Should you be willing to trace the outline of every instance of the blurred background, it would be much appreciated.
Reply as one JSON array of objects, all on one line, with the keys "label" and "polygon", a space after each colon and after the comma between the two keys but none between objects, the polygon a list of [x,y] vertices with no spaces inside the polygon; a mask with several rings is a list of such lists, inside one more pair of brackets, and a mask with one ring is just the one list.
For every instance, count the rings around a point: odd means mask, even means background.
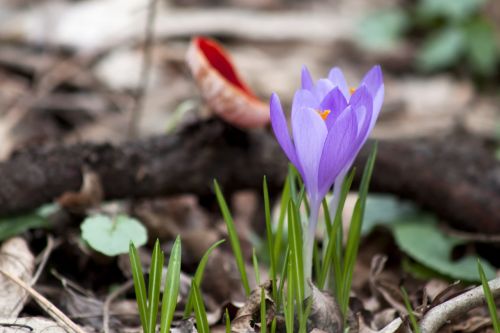
[{"label": "blurred background", "polygon": [[290,105],[292,94],[299,84],[301,66],[306,64],[316,79],[325,75],[331,66],[340,66],[344,71],[351,86],[356,86],[364,73],[375,64],[382,64],[386,83],[386,100],[374,136],[389,138],[441,135],[460,128],[496,140],[499,130],[499,70],[500,2],[484,0],[419,0],[409,1],[377,0],[309,1],[287,0],[158,0],[151,2],[144,0],[2,0],[0,6],[0,151],[3,159],[14,149],[47,142],[104,141],[120,141],[127,137],[131,110],[141,108],[141,114],[135,125],[141,137],[167,132],[183,121],[198,116],[201,103],[198,90],[185,64],[185,55],[191,36],[198,35],[214,37],[227,47],[242,77],[265,102],[274,90],[286,105]]},{"label": "blurred background", "polygon": [[[104,145],[82,153],[82,161],[96,157],[105,176],[100,179],[69,159],[65,168],[45,147],[52,144],[87,142],[119,143],[127,140],[171,133],[209,113],[185,59],[193,35],[214,38],[227,49],[241,77],[265,104],[273,91],[278,93],[287,112],[300,81],[301,66],[306,65],[316,79],[326,76],[331,66],[341,67],[351,87],[356,87],[366,71],[376,64],[383,66],[386,100],[372,136],[382,139],[370,191],[382,183],[390,196],[369,195],[363,227],[363,240],[352,288],[358,292],[370,290],[381,278],[386,258],[389,282],[377,285],[380,295],[389,295],[389,302],[373,303],[372,295],[363,298],[372,314],[390,309],[389,321],[397,315],[392,302],[393,289],[403,280],[416,304],[427,304],[427,295],[441,295],[450,280],[477,281],[477,257],[468,256],[475,251],[499,267],[498,247],[500,184],[500,0],[328,0],[0,0],[0,161],[7,160],[22,148],[35,148],[41,154],[19,153],[13,163],[0,163],[7,186],[0,182],[0,208],[11,212],[10,204],[20,198],[26,208],[55,199],[62,207],[53,219],[59,221],[45,231],[47,217],[34,212],[18,219],[1,218],[0,241],[21,233],[26,240],[25,252],[41,253],[53,233],[56,245],[49,266],[95,293],[81,296],[62,290],[56,274],[43,274],[37,289],[53,298],[58,307],[98,331],[105,325],[99,317],[77,317],[83,313],[94,313],[108,294],[131,276],[128,256],[104,257],[82,240],[80,224],[88,214],[127,212],[145,224],[151,245],[157,237],[168,254],[175,237],[180,234],[183,242],[182,271],[192,275],[203,253],[212,243],[228,237],[211,189],[212,172],[225,164],[217,153],[234,137],[240,158],[249,152],[247,137],[275,139],[258,129],[243,133],[229,130],[227,142],[207,141],[205,158],[215,163],[200,181],[200,192],[171,198],[102,202],[113,189],[125,188],[117,199],[135,197],[135,188],[128,183],[161,184],[161,172],[153,173],[168,158],[157,158],[161,162],[140,160],[154,171],[141,169],[120,184],[113,176],[140,166],[122,163],[140,155],[126,144],[117,147],[118,162],[99,160],[112,146]],[[206,306],[213,314],[210,324],[222,326],[223,310],[231,300],[244,298],[228,241],[209,260],[203,288]],[[268,259],[264,241],[260,170],[256,179],[258,191],[227,192],[247,263],[255,252],[263,263]],[[109,321],[115,332],[126,332],[123,327],[138,326],[135,302],[131,293],[117,304],[126,306],[134,321]],[[475,227],[477,234],[462,234],[455,230],[443,229],[447,218]],[[135,150],[144,150],[148,143],[163,153],[162,146],[156,140],[135,142]],[[59,185],[57,166],[66,171],[74,183]],[[357,197],[349,196],[345,211],[346,229]],[[398,200],[400,194],[422,204],[432,212],[421,211],[412,203]],[[246,163],[226,178],[225,185],[233,184],[235,173],[247,174]],[[490,324],[485,307],[467,318],[478,317]],[[496,267],[484,265],[489,279],[498,274]],[[217,135],[217,122],[201,134]],[[141,247],[143,263],[150,258],[150,249]],[[461,142],[446,137],[452,133],[464,134]],[[22,313],[39,315],[41,310],[31,307]],[[415,282],[401,272],[427,279]],[[22,295],[10,297],[17,308]],[[19,184],[32,182],[32,193]],[[187,130],[181,140],[204,125]],[[49,178],[60,186],[51,192]],[[388,254],[377,265],[377,253]],[[189,290],[189,278],[183,280],[184,291]],[[81,192],[73,192],[80,184],[80,178],[84,179]],[[155,195],[148,186],[141,194]],[[395,308],[405,309],[402,297]],[[375,228],[381,224],[392,225],[384,230]],[[459,326],[459,332],[477,332]],[[422,144],[412,139],[431,138]],[[179,143],[179,150],[192,151]],[[268,180],[276,182],[276,173]]]}]

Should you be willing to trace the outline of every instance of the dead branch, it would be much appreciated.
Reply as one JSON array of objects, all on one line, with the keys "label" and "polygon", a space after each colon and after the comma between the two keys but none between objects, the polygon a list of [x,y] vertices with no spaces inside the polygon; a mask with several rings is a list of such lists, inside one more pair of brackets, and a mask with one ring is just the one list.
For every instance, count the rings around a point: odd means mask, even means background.
[{"label": "dead branch", "polygon": [[[451,299],[433,308],[424,316],[420,322],[421,333],[432,333],[436,332],[449,320],[460,315],[462,315],[474,308],[481,305],[486,304],[483,288],[482,286],[478,286],[478,287]],[[489,286],[494,297],[500,296],[500,278],[497,278],[489,282]]]},{"label": "dead branch", "polygon": [[6,271],[0,269],[0,273],[7,277],[10,280],[26,291],[57,323],[66,329],[70,332],[77,333],[87,333],[76,324],[69,318],[63,313],[53,304],[43,296],[22,280]]},{"label": "dead branch", "polygon": [[[53,146],[19,152],[8,161],[0,163],[0,214],[5,215],[29,210],[51,201],[69,191],[78,191],[82,182],[82,170],[86,168],[96,173],[101,181],[105,199],[142,198],[192,193],[202,197],[213,196],[212,181],[217,178],[227,194],[243,189],[254,189],[260,191],[263,174],[267,176],[271,193],[278,194],[286,173],[287,161],[273,136],[265,130],[244,132],[214,119],[189,125],[177,134],[132,141],[116,146],[108,144],[81,144],[69,146]],[[376,165],[371,184],[371,191],[392,193],[415,201],[450,222],[452,226],[463,230],[500,233],[500,166],[482,140],[464,135],[459,135],[453,138],[380,142]],[[356,161],[358,170],[362,170],[372,144],[368,143]]]},{"label": "dead branch", "polygon": [[157,9],[157,0],[150,0],[145,27],[144,36],[143,54],[138,89],[135,99],[135,102],[131,111],[128,132],[130,138],[134,138],[138,136],[139,123],[142,115],[148,87],[148,84],[150,79],[151,67],[153,59],[153,47],[155,39],[154,31]]},{"label": "dead branch", "polygon": [[9,214],[29,210],[51,201],[69,191],[75,192],[80,189],[82,182],[82,170],[87,169],[96,173],[101,181],[105,199],[138,198],[173,195],[181,193],[192,193],[202,196],[213,196],[212,185],[213,179],[217,179],[227,193],[242,189],[260,189],[263,175],[268,175],[270,189],[276,190],[281,186],[287,167],[287,163],[276,141],[264,131],[246,133],[215,120],[190,125],[180,133],[143,140],[130,141],[117,146],[106,144],[80,144],[69,146],[42,147],[18,153],[9,160],[0,164],[0,193],[0,214]]}]

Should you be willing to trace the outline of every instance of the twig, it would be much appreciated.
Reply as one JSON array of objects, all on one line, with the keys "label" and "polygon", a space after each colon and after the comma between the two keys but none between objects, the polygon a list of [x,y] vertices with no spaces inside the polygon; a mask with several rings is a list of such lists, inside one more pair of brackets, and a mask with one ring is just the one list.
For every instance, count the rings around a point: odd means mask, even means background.
[{"label": "twig", "polygon": [[137,136],[138,132],[138,123],[140,120],[146,95],[151,69],[153,53],[154,33],[154,28],[156,17],[157,0],[150,0],[144,34],[145,34],[143,49],[144,52],[142,62],[138,88],[135,102],[131,112],[128,131],[129,137],[133,138]]},{"label": "twig", "polygon": [[[444,325],[450,319],[465,313],[474,308],[485,303],[484,291],[482,286],[479,286],[471,290],[449,300],[433,308],[428,312],[424,316],[420,322],[421,333],[433,333],[438,331],[440,327]],[[493,296],[495,297],[500,295],[500,278],[496,278],[488,283]]]},{"label": "twig", "polygon": [[30,283],[31,286],[34,286],[43,271],[50,256],[50,255],[55,247],[56,246],[53,237],[50,235],[48,235],[47,240],[47,244],[45,248],[41,254],[40,262],[36,271]]},{"label": "twig", "polygon": [[109,333],[109,323],[110,311],[109,311],[111,303],[120,295],[124,293],[130,289],[133,285],[133,280],[129,280],[118,288],[108,295],[103,305],[103,327],[104,333]]},{"label": "twig", "polygon": [[63,313],[53,304],[42,295],[35,290],[23,281],[17,277],[1,269],[0,268],[0,273],[7,277],[9,279],[27,292],[56,322],[67,329],[71,332],[78,333],[87,333]]},{"label": "twig", "polygon": [[[37,270],[32,278],[30,282],[30,286],[33,287],[36,283],[44,269],[49,258],[54,248],[54,242],[53,237],[49,235],[47,238],[47,244],[45,248],[41,254],[40,255],[41,258]],[[20,304],[24,304],[29,296],[28,294],[24,294],[19,300],[16,304],[14,308],[17,308]]]},{"label": "twig", "polygon": [[456,229],[451,227],[447,225],[440,225],[439,227],[446,233],[452,236],[454,236],[463,240],[468,241],[486,243],[491,243],[496,244],[500,243],[500,234],[479,233],[469,232]]},{"label": "twig", "polygon": [[[79,319],[98,318],[103,317],[103,312],[101,311],[99,312],[92,312],[77,314],[71,315],[70,318],[75,319]],[[133,312],[134,311],[109,311],[109,315],[115,317],[126,317],[137,318],[137,311]]]}]

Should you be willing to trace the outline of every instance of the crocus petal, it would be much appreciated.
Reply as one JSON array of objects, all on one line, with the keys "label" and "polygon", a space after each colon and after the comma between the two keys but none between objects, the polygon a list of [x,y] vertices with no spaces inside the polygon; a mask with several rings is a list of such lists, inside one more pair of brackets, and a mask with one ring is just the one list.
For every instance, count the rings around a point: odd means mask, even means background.
[{"label": "crocus petal", "polygon": [[313,80],[306,66],[305,65],[302,67],[301,78],[301,83],[302,89],[310,90],[313,88],[314,84]]},{"label": "crocus petal", "polygon": [[363,85],[355,91],[351,97],[350,102],[351,107],[356,114],[357,118],[358,128],[357,126],[358,134],[357,141],[359,141],[358,144],[362,145],[368,136],[371,129],[371,125],[373,116],[373,99],[366,86]]},{"label": "crocus petal", "polygon": [[[317,199],[318,179],[318,173],[319,163],[323,149],[324,142],[327,135],[327,129],[325,124],[320,115],[313,109],[306,107],[299,109],[294,107],[291,114],[292,129],[294,142],[298,159],[302,168],[301,174],[308,192],[312,200]],[[301,91],[296,94],[296,100],[301,98],[297,96]]]},{"label": "crocus petal", "polygon": [[314,96],[311,91],[302,89],[295,92],[292,104],[292,114],[293,114],[295,110],[300,110],[304,108],[318,108],[319,104]]},{"label": "crocus petal", "polygon": [[315,97],[317,101],[317,107],[321,103],[328,93],[335,87],[331,81],[327,79],[319,79],[316,84],[311,91]]},{"label": "crocus petal", "polygon": [[328,131],[332,125],[342,112],[347,106],[347,102],[343,94],[337,86],[336,88],[330,91],[325,97],[321,103],[320,108],[321,111],[326,110],[330,110],[330,113],[325,120]]},{"label": "crocus petal", "polygon": [[365,85],[367,88],[370,94],[374,97],[378,91],[379,89],[383,84],[383,76],[381,68],[379,65],[377,65],[373,67],[367,72],[362,80],[360,85]]},{"label": "crocus petal", "polygon": [[384,97],[384,89],[383,76],[381,68],[378,64],[370,69],[366,74],[360,84],[366,86],[373,99],[373,110],[374,116],[371,123],[371,129],[374,125],[382,106]]},{"label": "crocus petal", "polygon": [[355,153],[355,147],[354,142],[357,132],[357,121],[355,112],[352,112],[349,108],[341,115],[333,125],[328,134],[325,141],[319,166],[318,177],[318,182],[320,186],[318,190],[321,198],[327,193],[338,175],[345,167],[347,163],[351,160]]},{"label": "crocus petal", "polygon": [[278,142],[282,148],[286,155],[290,161],[299,171],[302,169],[297,157],[294,146],[291,140],[286,120],[279,98],[277,94],[273,93],[270,100],[270,113],[271,123],[273,130]]},{"label": "crocus petal", "polygon": [[371,122],[370,129],[373,129],[374,126],[379,114],[380,113],[384,98],[384,94],[385,90],[383,83],[375,95],[374,97],[372,94],[373,100],[373,116]]},{"label": "crocus petal", "polygon": [[343,169],[340,173],[347,173],[349,168],[353,165],[356,156],[364,145],[372,129],[373,111],[372,97],[365,86],[361,86],[352,96],[350,102],[353,112],[357,117],[357,133],[356,137],[353,141],[353,153],[351,157],[345,165]]},{"label": "crocus petal", "polygon": [[343,94],[346,99],[348,99],[350,95],[349,92],[348,86],[342,71],[337,67],[335,67],[330,70],[328,77],[328,79],[332,82],[333,86],[338,87]]}]

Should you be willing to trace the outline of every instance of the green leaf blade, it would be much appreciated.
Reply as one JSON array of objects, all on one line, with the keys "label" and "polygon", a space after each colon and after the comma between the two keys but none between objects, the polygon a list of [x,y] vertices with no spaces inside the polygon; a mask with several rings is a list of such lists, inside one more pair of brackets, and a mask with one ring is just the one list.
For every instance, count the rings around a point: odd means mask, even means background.
[{"label": "green leaf blade", "polygon": [[403,296],[403,300],[409,316],[411,325],[415,333],[421,333],[420,328],[418,324],[412,307],[410,302],[409,297],[405,288],[401,286],[401,291]]},{"label": "green leaf blade", "polygon": [[214,186],[218,203],[225,221],[228,232],[231,245],[236,261],[237,265],[246,295],[250,295],[250,288],[249,281],[247,276],[245,263],[242,252],[241,247],[234,223],[234,222],[228,207],[221,190],[216,180],[214,180]]},{"label": "green leaf blade", "polygon": [[341,297],[339,301],[342,312],[346,321],[349,302],[349,297],[352,281],[353,273],[358,251],[361,237],[361,232],[364,213],[369,186],[375,163],[378,147],[377,142],[374,143],[364,169],[359,190],[358,199],[355,206],[351,221],[346,245],[344,265],[342,277],[342,286]]},{"label": "green leaf blade", "polygon": [[194,309],[196,320],[196,325],[198,333],[210,333],[208,324],[206,311],[203,300],[202,295],[198,286],[193,279],[192,286],[194,298]]},{"label": "green leaf blade", "polygon": [[500,333],[500,322],[498,317],[498,313],[494,298],[491,291],[490,287],[482,266],[480,260],[477,261],[478,271],[480,276],[484,294],[487,302],[488,308],[494,329],[495,333]]},{"label": "green leaf blade", "polygon": [[148,328],[147,313],[147,295],[145,285],[144,277],[141,264],[137,250],[133,243],[131,241],[129,248],[129,258],[131,263],[132,273],[136,298],[137,303],[141,322],[144,332],[149,332]]},{"label": "green leaf blade", "polygon": [[152,258],[149,275],[148,292],[148,304],[147,321],[147,325],[150,333],[154,333],[155,331],[158,311],[158,308],[161,290],[161,284],[162,272],[164,260],[163,253],[161,250],[159,240],[156,240],[152,255]]},{"label": "green leaf blade", "polygon": [[277,279],[276,262],[276,258],[274,254],[274,238],[272,230],[271,213],[269,194],[267,182],[267,179],[264,175],[263,182],[263,193],[264,203],[265,217],[266,229],[267,247],[270,258],[270,274],[272,287],[272,291],[273,299],[276,300],[277,298]]},{"label": "green leaf blade", "polygon": [[[206,251],[203,256],[199,263],[194,276],[194,281],[196,281],[197,285],[201,285],[203,276],[209,257],[213,250],[221,244],[225,242],[225,240],[219,240],[219,241],[210,246]],[[184,318],[188,318],[193,310],[193,298],[192,289],[190,289],[188,296],[184,313]]]},{"label": "green leaf blade", "polygon": [[177,303],[178,293],[179,295],[180,280],[181,260],[182,250],[180,237],[178,236],[175,241],[171,251],[167,270],[162,303],[160,333],[166,333],[170,332],[170,328]]},{"label": "green leaf blade", "polygon": [[292,273],[295,275],[293,280],[297,289],[297,298],[303,301],[305,297],[304,266],[302,252],[303,252],[302,231],[298,208],[292,200],[290,200],[289,205],[289,232],[291,232],[289,242],[290,248],[290,252],[294,255],[289,259],[292,264]]}]

